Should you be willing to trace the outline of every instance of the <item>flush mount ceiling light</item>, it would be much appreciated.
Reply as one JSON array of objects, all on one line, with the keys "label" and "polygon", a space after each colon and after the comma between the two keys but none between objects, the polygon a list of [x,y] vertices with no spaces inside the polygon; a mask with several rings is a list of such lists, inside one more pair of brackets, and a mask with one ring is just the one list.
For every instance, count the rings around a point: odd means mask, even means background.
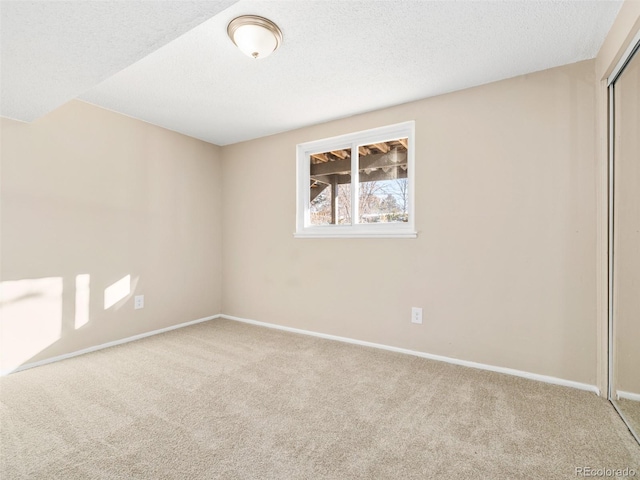
[{"label": "flush mount ceiling light", "polygon": [[244,53],[250,57],[258,59],[266,57],[276,50],[282,41],[282,33],[278,26],[268,19],[259,16],[245,15],[233,19],[229,24],[227,30],[229,36],[236,46]]}]

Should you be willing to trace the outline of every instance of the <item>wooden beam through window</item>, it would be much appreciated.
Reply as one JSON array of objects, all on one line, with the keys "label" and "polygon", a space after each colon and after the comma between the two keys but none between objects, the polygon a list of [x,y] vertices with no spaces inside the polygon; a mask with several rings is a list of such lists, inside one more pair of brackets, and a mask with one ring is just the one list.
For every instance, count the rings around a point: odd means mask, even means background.
[{"label": "wooden beam through window", "polygon": [[335,151],[331,151],[330,153],[335,156],[341,159],[344,159],[348,157],[349,155],[349,153],[345,150],[339,150]]},{"label": "wooden beam through window", "polygon": [[333,175],[331,178],[331,224],[337,224],[338,214],[337,210],[338,204],[337,200],[338,194],[338,189],[337,176]]},{"label": "wooden beam through window", "polygon": [[328,162],[329,160],[329,159],[326,154],[327,153],[317,153],[319,154],[314,154],[310,155],[311,157],[312,158],[317,160],[321,162]]},{"label": "wooden beam through window", "polygon": [[375,143],[377,144],[373,144],[373,146],[380,150],[382,153],[386,153],[390,150],[390,146],[386,143]]},{"label": "wooden beam through window", "polygon": [[[395,167],[386,172],[380,169],[379,170],[371,171],[368,175],[362,170],[359,177],[360,182],[383,181],[387,180],[406,179],[407,177],[407,170],[400,167]],[[324,188],[330,184],[334,177],[338,185],[351,183],[351,175],[347,174],[333,174],[335,175],[317,176],[311,178],[319,182],[319,187]]]},{"label": "wooden beam through window", "polygon": [[[361,171],[366,169],[388,167],[393,167],[407,164],[407,153],[394,150],[384,154],[373,154],[360,157],[359,162],[359,170]],[[336,174],[349,174],[351,171],[351,159],[344,159],[331,162],[310,165],[310,171],[311,177]]]},{"label": "wooden beam through window", "polygon": [[324,183],[320,183],[310,189],[310,202],[313,202],[329,185]]}]

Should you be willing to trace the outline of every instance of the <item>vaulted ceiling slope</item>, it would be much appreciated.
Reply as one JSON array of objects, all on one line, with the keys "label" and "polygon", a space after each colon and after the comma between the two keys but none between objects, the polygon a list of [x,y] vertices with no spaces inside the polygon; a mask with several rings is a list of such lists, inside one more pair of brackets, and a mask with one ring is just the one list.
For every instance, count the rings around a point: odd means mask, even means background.
[{"label": "vaulted ceiling slope", "polygon": [[[6,52],[11,61],[5,65],[4,12],[2,46],[3,115],[9,115],[13,97],[24,103],[28,97],[31,111],[21,118],[34,118],[84,89],[101,76],[113,75],[79,96],[82,100],[219,145],[225,145],[335,119],[595,57],[621,6],[623,1],[514,0],[510,1],[344,0],[286,0],[223,2],[117,2],[127,12],[113,33],[114,22],[92,17],[87,28],[81,15],[75,14],[78,33],[62,28],[67,40],[60,40],[57,29],[39,30],[47,25],[42,16],[35,26],[27,17],[28,30],[9,18],[9,39],[23,38],[22,53]],[[244,56],[227,37],[226,27],[234,17],[245,14],[262,15],[276,22],[285,36],[281,47],[269,57],[259,61]],[[199,21],[176,18],[188,3],[194,13],[205,4],[216,4],[202,18],[217,9],[221,12],[179,36]],[[161,47],[148,40],[151,33],[169,30],[178,38]],[[46,2],[49,13],[60,22],[72,14],[60,11],[62,2]],[[105,15],[116,15],[113,7],[105,6]],[[91,54],[83,47],[85,41],[92,45]],[[181,5],[176,11],[166,6],[175,3]],[[74,78],[70,89],[64,85],[69,78]],[[127,62],[117,62],[127,52]],[[21,57],[33,58],[21,63]],[[141,12],[148,7],[153,13]],[[9,83],[5,85],[5,69]]]},{"label": "vaulted ceiling slope", "polygon": [[0,114],[17,120],[32,121],[83,93],[97,84],[142,58],[233,4],[237,0],[193,1],[89,1],[85,0],[63,1],[44,0],[36,1],[3,0],[0,4]]}]

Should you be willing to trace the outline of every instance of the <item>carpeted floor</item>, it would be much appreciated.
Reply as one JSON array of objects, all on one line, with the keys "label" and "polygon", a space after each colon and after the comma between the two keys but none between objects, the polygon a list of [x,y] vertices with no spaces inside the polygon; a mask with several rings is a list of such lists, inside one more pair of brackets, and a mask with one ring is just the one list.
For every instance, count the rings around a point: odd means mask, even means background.
[{"label": "carpeted floor", "polygon": [[1,479],[525,479],[576,479],[576,467],[607,468],[635,468],[640,476],[640,449],[607,401],[591,393],[404,355],[221,320],[216,320],[0,378]]}]

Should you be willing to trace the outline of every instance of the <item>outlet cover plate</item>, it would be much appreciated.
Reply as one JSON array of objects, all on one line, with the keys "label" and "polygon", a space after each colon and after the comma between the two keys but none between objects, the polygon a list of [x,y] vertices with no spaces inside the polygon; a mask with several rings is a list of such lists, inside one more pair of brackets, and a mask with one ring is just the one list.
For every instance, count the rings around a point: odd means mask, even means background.
[{"label": "outlet cover plate", "polygon": [[134,309],[140,309],[144,308],[144,295],[136,295],[134,298]]}]

